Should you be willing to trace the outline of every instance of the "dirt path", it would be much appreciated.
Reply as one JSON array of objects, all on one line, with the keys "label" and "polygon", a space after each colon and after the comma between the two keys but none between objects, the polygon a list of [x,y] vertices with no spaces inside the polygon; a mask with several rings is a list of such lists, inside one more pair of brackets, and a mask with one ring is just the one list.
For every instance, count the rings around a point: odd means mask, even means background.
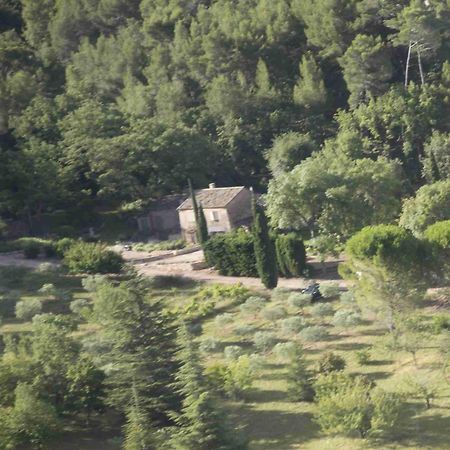
[{"label": "dirt path", "polygon": [[[235,284],[240,283],[248,287],[262,289],[263,286],[259,278],[245,277],[223,276],[216,271],[210,268],[198,270],[192,270],[192,264],[203,262],[203,255],[201,251],[197,251],[192,253],[178,256],[174,256],[163,260],[134,264],[139,273],[146,276],[172,276],[183,277],[209,283]],[[311,279],[297,278],[288,279],[282,278],[279,281],[278,286],[293,289],[305,287],[313,282]],[[339,278],[335,270],[321,275],[319,270],[319,274],[313,280],[320,283],[333,281],[341,286],[345,288],[345,281]]]}]

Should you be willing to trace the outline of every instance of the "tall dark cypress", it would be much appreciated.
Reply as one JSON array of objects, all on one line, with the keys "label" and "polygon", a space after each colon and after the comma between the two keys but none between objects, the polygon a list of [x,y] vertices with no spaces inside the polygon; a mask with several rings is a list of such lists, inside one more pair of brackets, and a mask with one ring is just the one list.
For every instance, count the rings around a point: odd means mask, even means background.
[{"label": "tall dark cypress", "polygon": [[278,272],[275,245],[269,234],[267,219],[264,212],[260,206],[256,204],[254,197],[252,202],[254,222],[253,224],[254,246],[257,270],[262,282],[266,288],[272,289],[276,287],[278,282]]},{"label": "tall dark cypress", "polygon": [[192,204],[194,215],[196,221],[197,223],[198,211],[198,207],[194,189],[192,184],[191,179],[188,179],[189,190]]},{"label": "tall dark cypress", "polygon": [[197,238],[198,242],[202,245],[207,241],[209,237],[208,233],[207,224],[205,216],[201,203],[198,209],[197,222]]}]

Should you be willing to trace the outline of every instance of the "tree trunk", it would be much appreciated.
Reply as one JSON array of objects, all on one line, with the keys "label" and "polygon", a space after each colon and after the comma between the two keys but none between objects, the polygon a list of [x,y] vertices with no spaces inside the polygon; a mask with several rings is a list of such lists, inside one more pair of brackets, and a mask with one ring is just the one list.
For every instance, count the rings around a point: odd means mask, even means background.
[{"label": "tree trunk", "polygon": [[425,84],[424,77],[423,69],[421,59],[420,49],[419,47],[417,51],[418,61],[419,69],[421,81],[421,85],[423,86]]},{"label": "tree trunk", "polygon": [[405,73],[405,88],[407,88],[408,82],[409,69],[411,53],[412,45],[412,41],[410,41],[409,44],[407,57]]}]

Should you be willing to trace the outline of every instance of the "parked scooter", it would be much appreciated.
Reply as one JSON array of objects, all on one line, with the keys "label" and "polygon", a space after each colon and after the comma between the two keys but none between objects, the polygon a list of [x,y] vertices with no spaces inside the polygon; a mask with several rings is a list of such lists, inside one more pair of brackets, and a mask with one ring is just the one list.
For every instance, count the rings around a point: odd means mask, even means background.
[{"label": "parked scooter", "polygon": [[303,293],[311,295],[311,301],[313,302],[318,301],[323,298],[323,297],[320,291],[320,286],[318,283],[314,283],[308,286],[308,287],[301,290],[301,293]]}]

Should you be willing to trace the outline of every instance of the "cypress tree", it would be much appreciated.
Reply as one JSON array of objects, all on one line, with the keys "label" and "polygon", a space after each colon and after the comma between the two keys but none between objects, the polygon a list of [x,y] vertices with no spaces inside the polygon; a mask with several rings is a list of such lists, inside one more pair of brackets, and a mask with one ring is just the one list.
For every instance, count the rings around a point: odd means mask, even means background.
[{"label": "cypress tree", "polygon": [[278,272],[276,256],[275,245],[269,235],[267,219],[263,210],[256,203],[254,198],[252,202],[253,207],[254,225],[253,223],[254,246],[257,270],[262,282],[266,288],[272,289],[276,287],[278,282]]},{"label": "cypress tree", "polygon": [[181,414],[175,419],[180,428],[172,439],[171,446],[174,450],[246,450],[246,445],[238,442],[227,423],[224,412],[218,406],[213,396],[207,391],[207,387],[200,363],[198,348],[185,323],[181,325],[179,333],[179,342],[182,348],[178,355],[181,360],[181,366],[177,378],[180,393],[183,397]]},{"label": "cypress tree", "polygon": [[202,245],[207,241],[209,237],[208,232],[206,220],[203,209],[202,205],[200,203],[200,207],[198,209],[198,213],[196,222],[197,228],[197,238],[198,242]]},{"label": "cypress tree", "polygon": [[288,383],[288,396],[293,401],[312,401],[314,397],[314,392],[311,374],[307,367],[307,364],[305,360],[302,347],[298,345],[295,350],[294,354],[293,354],[291,363],[288,369],[287,379]]},{"label": "cypress tree", "polygon": [[278,235],[276,239],[276,253],[279,270],[285,277],[294,277],[301,276],[306,264],[306,254],[304,244],[301,238],[294,233],[289,233],[285,235]]},{"label": "cypress tree", "polygon": [[192,204],[194,215],[197,224],[197,219],[199,212],[197,203],[194,189],[193,188],[192,183],[190,179],[188,179],[189,190]]}]

